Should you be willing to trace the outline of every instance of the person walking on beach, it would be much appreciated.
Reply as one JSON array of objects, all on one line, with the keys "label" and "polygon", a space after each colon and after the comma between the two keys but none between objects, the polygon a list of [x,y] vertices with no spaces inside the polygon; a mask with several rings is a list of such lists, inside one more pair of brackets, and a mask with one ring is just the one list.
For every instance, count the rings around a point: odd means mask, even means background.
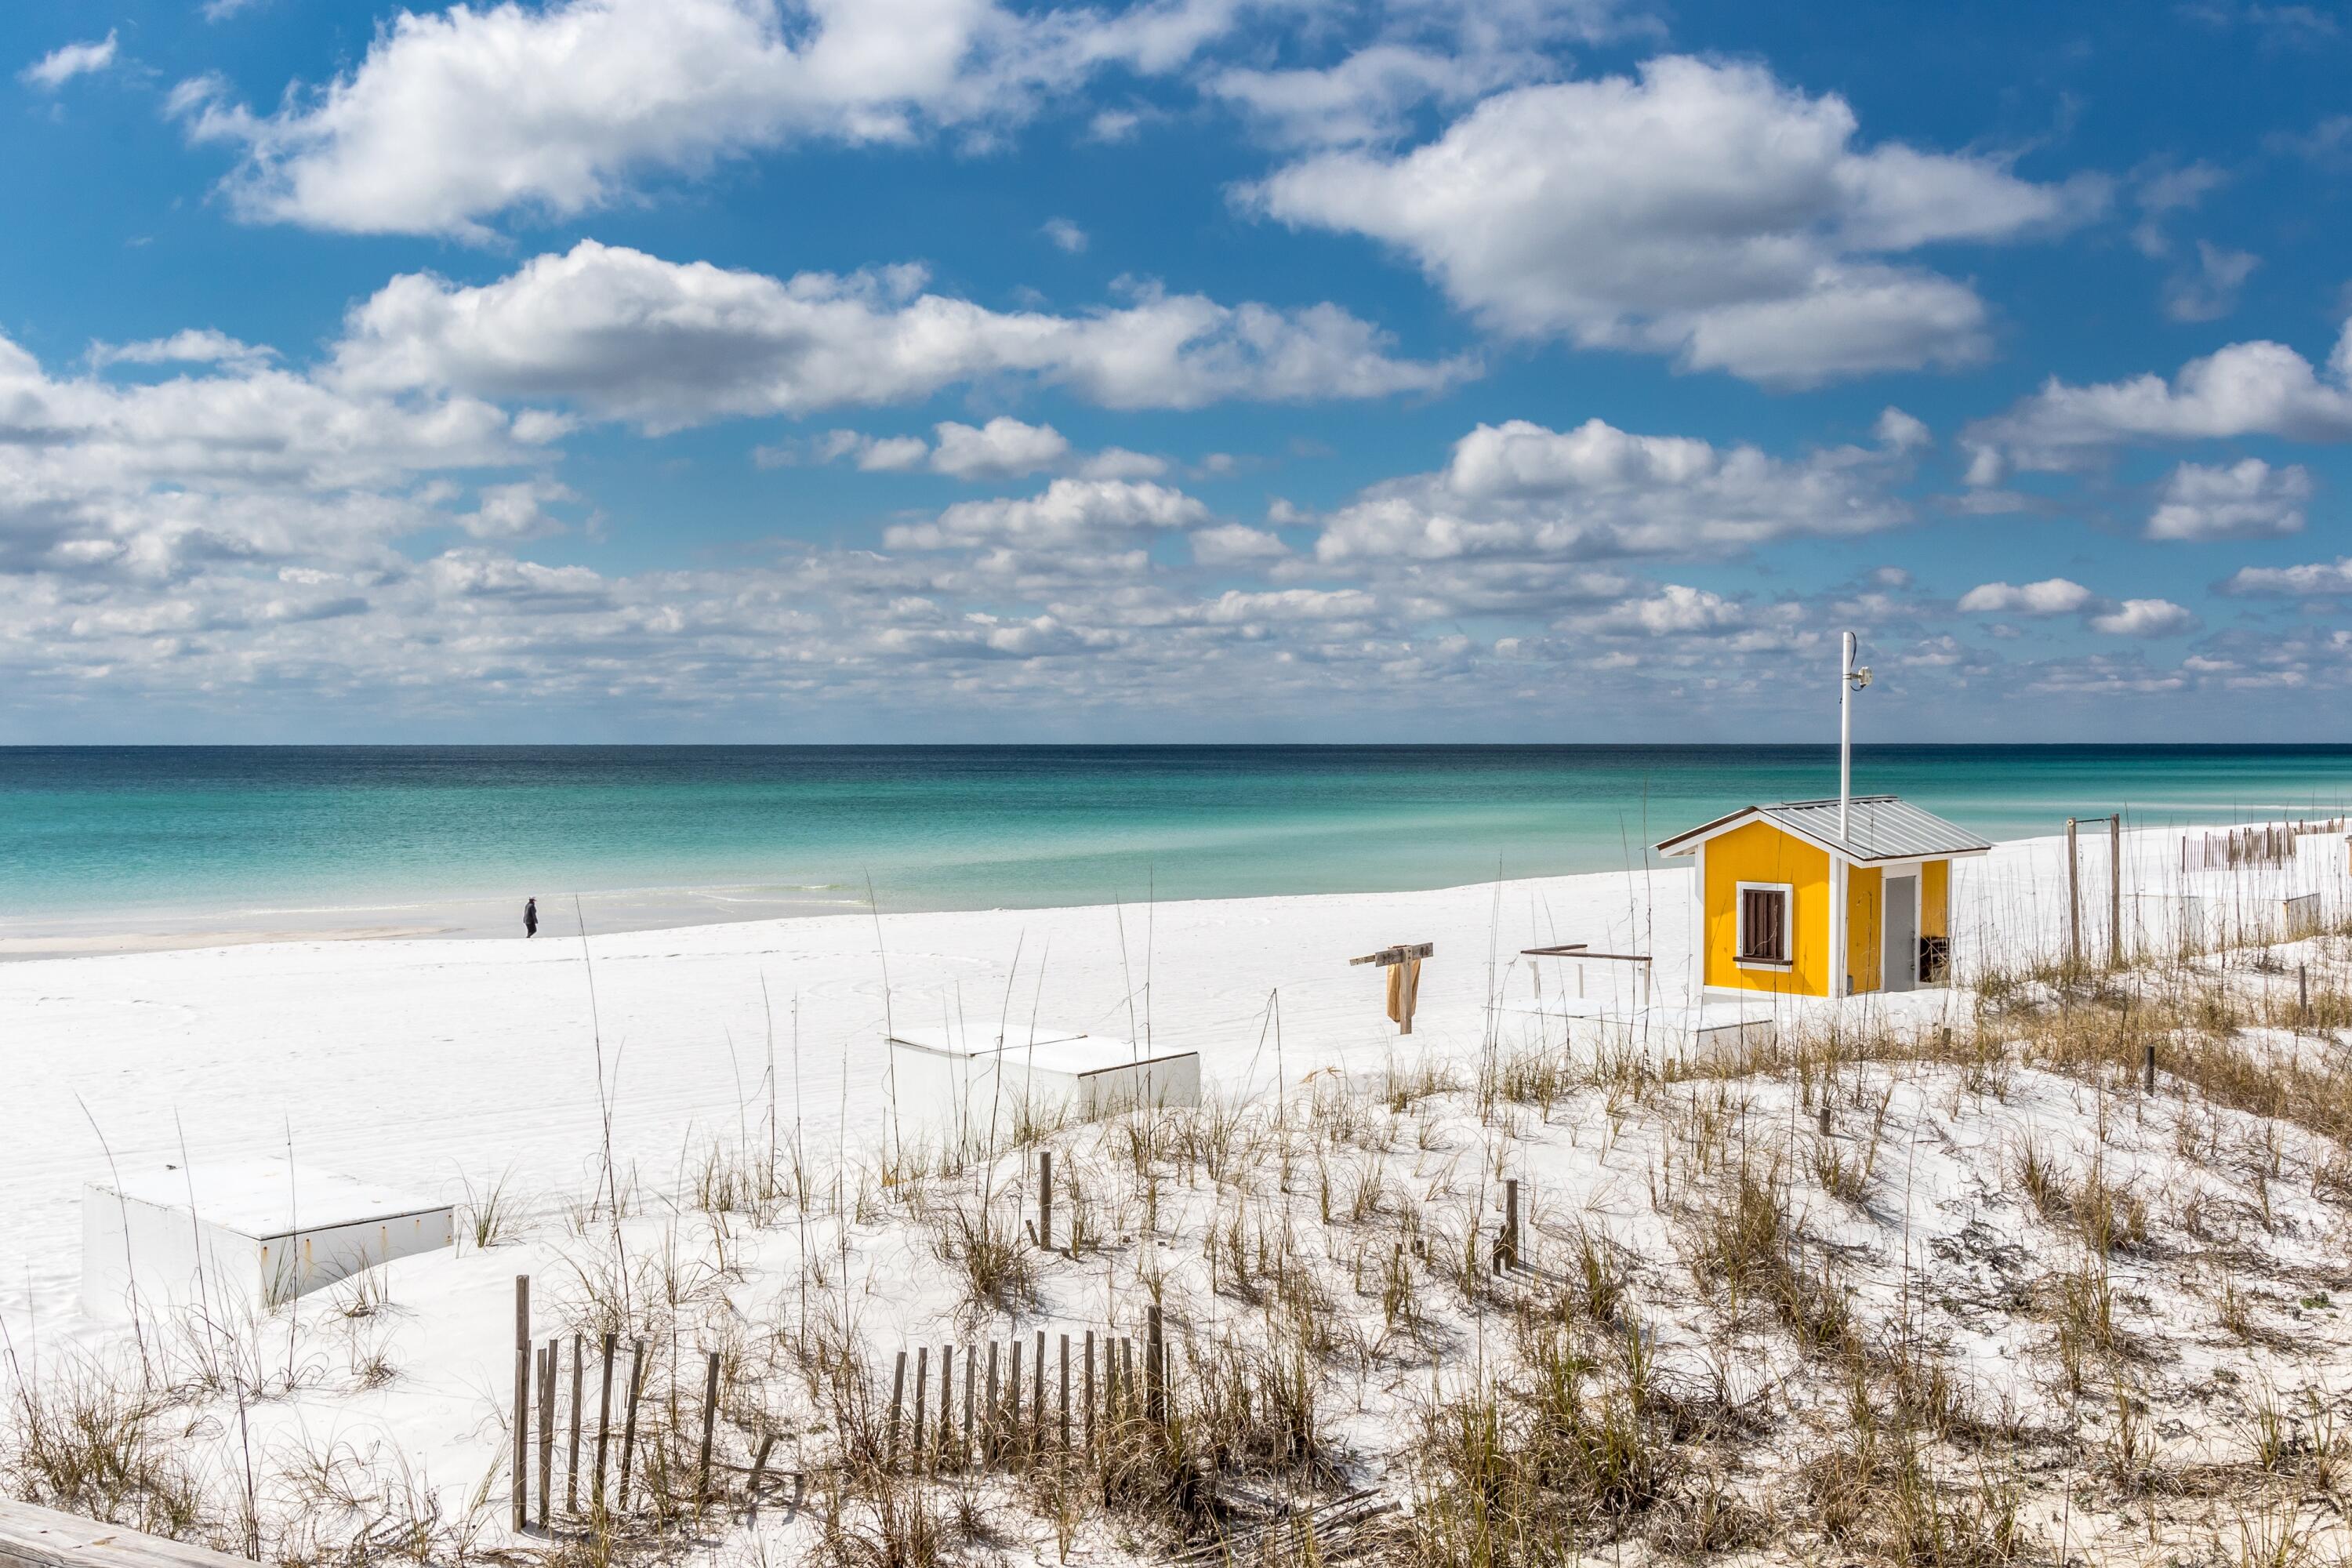
[{"label": "person walking on beach", "polygon": [[527,900],[523,918],[527,939],[535,937],[539,923],[535,897]]}]

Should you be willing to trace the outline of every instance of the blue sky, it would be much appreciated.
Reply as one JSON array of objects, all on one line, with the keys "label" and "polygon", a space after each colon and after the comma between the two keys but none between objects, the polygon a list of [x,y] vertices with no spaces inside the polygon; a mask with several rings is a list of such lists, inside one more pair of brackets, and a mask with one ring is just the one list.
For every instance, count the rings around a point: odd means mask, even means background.
[{"label": "blue sky", "polygon": [[1828,7],[1428,0],[1376,10],[1297,0],[1025,6],[984,0],[571,0],[410,10],[298,0],[21,0],[0,16],[7,243],[0,262],[0,741],[1806,739],[1829,733],[1838,632],[1857,630],[1877,673],[1862,733],[1903,740],[2342,740],[2352,566],[2340,521],[2352,404],[2344,184],[2352,169],[2352,16],[2305,5]]}]

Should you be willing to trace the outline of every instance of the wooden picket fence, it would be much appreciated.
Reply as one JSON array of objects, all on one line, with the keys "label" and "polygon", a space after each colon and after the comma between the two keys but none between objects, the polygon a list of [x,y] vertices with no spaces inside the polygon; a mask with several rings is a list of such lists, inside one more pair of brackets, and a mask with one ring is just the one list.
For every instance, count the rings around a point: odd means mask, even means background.
[{"label": "wooden picket fence", "polygon": [[1150,1307],[1140,1352],[1135,1338],[1100,1333],[1091,1327],[1071,1333],[1041,1330],[980,1345],[946,1345],[912,1351],[912,1402],[908,1401],[909,1352],[896,1352],[883,1462],[889,1468],[918,1473],[1027,1465],[1045,1457],[1099,1454],[1112,1433],[1139,1421],[1160,1425],[1166,1417],[1167,1364],[1160,1310]]}]

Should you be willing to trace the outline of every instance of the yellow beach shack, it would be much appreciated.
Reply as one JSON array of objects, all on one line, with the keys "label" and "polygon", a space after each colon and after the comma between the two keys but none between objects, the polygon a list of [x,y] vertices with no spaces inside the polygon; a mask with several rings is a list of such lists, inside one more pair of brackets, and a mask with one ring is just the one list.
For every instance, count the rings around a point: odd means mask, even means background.
[{"label": "yellow beach shack", "polygon": [[1702,963],[1695,983],[1702,996],[1762,993],[1824,997],[1941,985],[1948,974],[1951,862],[1989,852],[1990,842],[1892,795],[1750,805],[1664,841],[1660,853],[1693,858],[1692,939]]}]

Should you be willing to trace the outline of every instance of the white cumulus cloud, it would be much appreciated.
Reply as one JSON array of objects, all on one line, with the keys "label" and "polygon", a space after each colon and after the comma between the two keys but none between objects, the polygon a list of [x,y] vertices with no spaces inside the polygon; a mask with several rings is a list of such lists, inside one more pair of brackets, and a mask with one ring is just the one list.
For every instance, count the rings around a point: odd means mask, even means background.
[{"label": "white cumulus cloud", "polygon": [[1515,88],[1486,99],[1433,141],[1396,156],[1366,150],[1324,152],[1279,169],[1248,194],[1257,209],[1291,224],[1362,234],[1401,248],[1460,306],[1504,333],[1672,353],[1686,367],[1720,369],[1766,384],[1805,384],[1872,371],[1975,362],[1988,352],[1985,306],[1965,283],[1888,258],[1934,242],[2007,240],[2064,225],[2095,202],[2098,191],[2027,183],[1989,159],[1928,153],[1896,144],[1858,150],[1854,114],[1838,96],[1806,96],[1756,67],[1671,57],[1651,60],[1638,75]]},{"label": "white cumulus cloud", "polygon": [[2179,465],[2165,483],[2159,503],[2148,520],[2146,533],[2153,541],[2199,541],[2280,537],[2300,531],[2305,525],[2305,510],[2314,490],[2310,473],[2299,464],[2274,468],[2261,459],[2249,458],[2229,467],[2210,467],[2185,462]]},{"label": "white cumulus cloud", "polygon": [[225,188],[244,216],[355,233],[483,235],[486,220],[518,207],[563,216],[610,205],[653,172],[696,172],[730,154],[815,138],[850,144],[906,142],[940,128],[981,130],[1025,117],[1042,99],[1115,65],[1150,74],[1176,69],[1231,25],[1238,7],[1219,0],[1159,0],[1109,15],[1087,7],[1009,7],[975,0],[510,0],[431,12],[404,10],[379,30],[358,65],[319,88],[291,91],[278,111],[257,115],[211,79],[186,84],[173,100],[194,139],[236,145],[241,156]]},{"label": "white cumulus cloud", "polygon": [[21,70],[19,79],[30,86],[53,91],[78,76],[102,72],[112,66],[117,57],[118,44],[116,32],[110,29],[103,39],[63,45]]},{"label": "white cumulus cloud", "polygon": [[2034,616],[2051,616],[2078,613],[2093,604],[2095,596],[2085,586],[2067,579],[2053,578],[2021,584],[1996,582],[1980,584],[1968,591],[1958,599],[1958,607],[1962,614],[2018,614]]},{"label": "white cumulus cloud", "polygon": [[1370,396],[1444,387],[1468,373],[1467,365],[1396,359],[1381,331],[1331,304],[1286,310],[1257,304],[1226,306],[1196,295],[1147,293],[1129,305],[1077,315],[1000,310],[926,291],[920,268],[776,278],[583,241],[563,255],[541,255],[491,285],[464,288],[425,273],[399,276],[351,312],[335,362],[345,384],[380,390],[445,387],[496,398],[559,400],[659,432],[730,416],[803,414],[835,406],[919,401],[951,384],[1006,377],[1059,386],[1108,407],[1197,407],[1217,400]]}]

